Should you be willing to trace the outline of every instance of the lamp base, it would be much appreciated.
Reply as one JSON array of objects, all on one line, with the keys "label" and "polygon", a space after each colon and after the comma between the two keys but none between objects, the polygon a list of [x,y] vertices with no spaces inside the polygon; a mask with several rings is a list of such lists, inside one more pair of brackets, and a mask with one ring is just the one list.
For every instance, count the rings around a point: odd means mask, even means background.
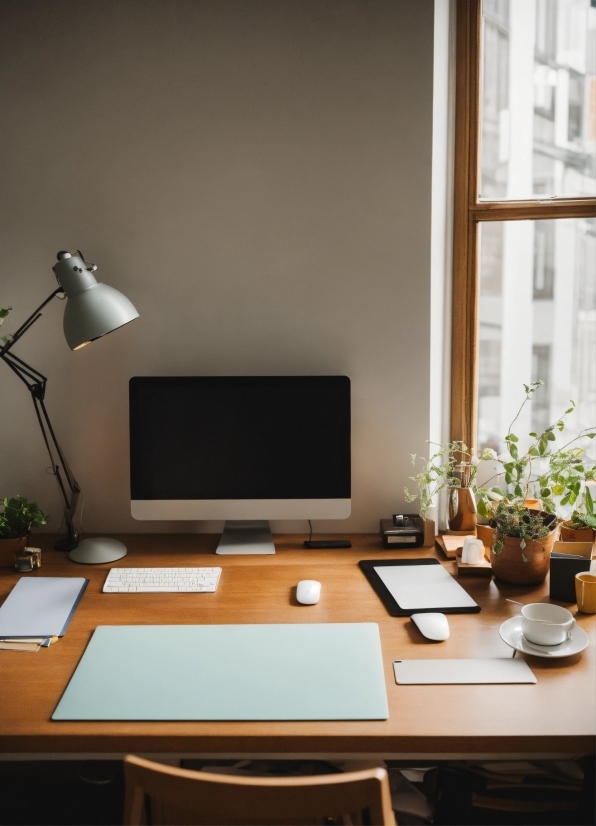
[{"label": "lamp base", "polygon": [[70,551],[69,557],[72,561],[83,564],[98,564],[114,562],[124,557],[127,553],[127,549],[125,545],[117,540],[109,538],[88,538],[81,541],[78,546]]},{"label": "lamp base", "polygon": [[76,548],[79,544],[78,540],[78,536],[67,535],[69,536],[64,537],[61,539],[57,540],[53,547],[57,550],[62,551],[70,551]]}]

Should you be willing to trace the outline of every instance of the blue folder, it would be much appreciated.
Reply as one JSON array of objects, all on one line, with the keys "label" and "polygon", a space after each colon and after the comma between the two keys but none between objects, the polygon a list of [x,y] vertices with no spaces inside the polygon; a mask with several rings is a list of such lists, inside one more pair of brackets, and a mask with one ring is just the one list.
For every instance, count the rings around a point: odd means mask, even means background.
[{"label": "blue folder", "polygon": [[0,639],[12,638],[63,636],[90,580],[78,577],[33,577],[20,579],[10,593],[0,608]]}]

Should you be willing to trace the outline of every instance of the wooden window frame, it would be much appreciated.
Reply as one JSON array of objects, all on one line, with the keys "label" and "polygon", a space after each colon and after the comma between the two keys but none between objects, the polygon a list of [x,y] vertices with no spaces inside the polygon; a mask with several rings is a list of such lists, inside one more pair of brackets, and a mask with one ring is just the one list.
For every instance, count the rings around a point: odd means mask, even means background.
[{"label": "wooden window frame", "polygon": [[456,62],[455,117],[453,277],[451,367],[451,440],[463,440],[470,448],[476,445],[478,350],[479,252],[479,224],[484,221],[535,220],[566,218],[596,217],[596,198],[536,199],[517,201],[480,201],[480,138],[481,134],[480,87],[482,46],[481,42],[482,0],[456,0]]}]

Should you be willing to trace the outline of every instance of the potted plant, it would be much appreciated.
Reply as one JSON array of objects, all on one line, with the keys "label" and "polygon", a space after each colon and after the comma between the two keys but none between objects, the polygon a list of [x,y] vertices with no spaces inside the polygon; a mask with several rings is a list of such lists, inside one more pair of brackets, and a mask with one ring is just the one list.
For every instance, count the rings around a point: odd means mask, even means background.
[{"label": "potted plant", "polygon": [[573,401],[563,415],[541,433],[530,432],[531,443],[524,453],[520,455],[519,440],[512,429],[524,406],[542,383],[538,381],[524,386],[526,396],[505,438],[509,456],[499,459],[503,469],[496,475],[504,478],[504,488],[499,486],[474,488],[478,499],[478,513],[487,519],[494,532],[491,550],[491,564],[496,577],[512,583],[539,583],[545,579],[550,563],[550,554],[558,525],[557,508],[575,503],[583,488],[590,495],[585,483],[595,478],[596,467],[589,467],[585,461],[585,450],[577,443],[585,438],[592,439],[596,436],[596,428],[589,428],[560,448],[554,449],[556,438],[555,431],[564,432],[567,416],[575,410]]},{"label": "potted plant", "polygon": [[477,459],[474,454],[463,441],[455,441],[448,443],[436,443],[426,442],[436,447],[435,453],[428,458],[419,457],[415,454],[410,455],[413,467],[419,458],[423,463],[422,471],[410,478],[418,485],[418,494],[412,494],[406,486],[404,490],[405,498],[409,503],[419,498],[419,512],[422,518],[427,520],[427,514],[438,494],[443,490],[449,490],[449,508],[448,523],[451,530],[474,533],[476,526],[475,480],[478,467],[478,459],[494,458],[494,451],[484,450]]},{"label": "potted plant", "polygon": [[28,545],[30,528],[45,525],[48,520],[48,516],[44,514],[35,502],[28,502],[26,498],[21,496],[3,499],[4,510],[0,515],[0,565],[4,567],[14,567],[14,552]]},{"label": "potted plant", "polygon": [[588,487],[585,488],[583,501],[580,506],[573,511],[568,519],[561,524],[561,540],[571,542],[594,542],[596,538],[596,515],[594,512],[594,503]]}]

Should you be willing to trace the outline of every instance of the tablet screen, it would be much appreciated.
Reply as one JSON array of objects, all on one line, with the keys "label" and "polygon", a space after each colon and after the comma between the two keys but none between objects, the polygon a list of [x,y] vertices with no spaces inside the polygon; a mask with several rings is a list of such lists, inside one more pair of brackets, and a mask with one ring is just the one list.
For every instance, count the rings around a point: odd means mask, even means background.
[{"label": "tablet screen", "polygon": [[373,568],[401,609],[408,610],[439,610],[451,608],[474,608],[478,605],[445,569],[442,565],[430,565],[380,566]]}]

